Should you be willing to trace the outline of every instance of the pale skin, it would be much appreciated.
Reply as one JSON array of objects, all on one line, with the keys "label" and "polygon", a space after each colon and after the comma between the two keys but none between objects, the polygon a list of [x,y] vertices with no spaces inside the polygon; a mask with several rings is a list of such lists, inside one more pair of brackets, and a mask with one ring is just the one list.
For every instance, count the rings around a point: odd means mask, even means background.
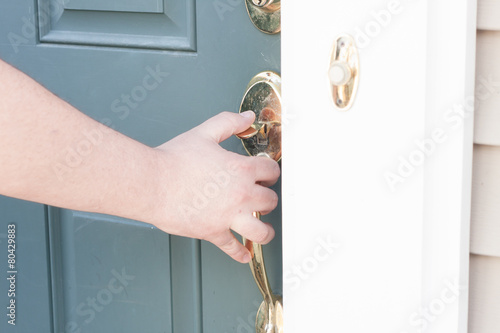
[{"label": "pale skin", "polygon": [[[244,263],[251,261],[250,252],[234,237],[231,230],[257,243],[266,244],[274,237],[273,227],[251,216],[254,211],[268,213],[276,207],[278,202],[277,194],[267,187],[276,183],[280,173],[279,165],[269,158],[244,156],[225,150],[218,144],[231,136],[244,131],[254,122],[254,112],[241,114],[223,112],[189,131],[155,148],[149,147],[123,135],[88,117],[44,88],[26,75],[0,60],[0,194],[17,198],[70,209],[108,214],[147,222],[168,233],[210,241],[235,260]],[[67,165],[68,147],[86,148],[76,164]],[[84,133],[100,133],[91,145]]]}]

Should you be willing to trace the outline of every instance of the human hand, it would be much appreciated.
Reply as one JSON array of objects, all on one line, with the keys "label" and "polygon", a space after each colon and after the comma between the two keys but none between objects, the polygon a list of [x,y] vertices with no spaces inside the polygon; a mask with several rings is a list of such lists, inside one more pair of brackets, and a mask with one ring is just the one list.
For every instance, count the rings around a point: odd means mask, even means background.
[{"label": "human hand", "polygon": [[161,169],[160,192],[164,202],[154,224],[163,231],[178,235],[210,241],[235,260],[247,264],[251,259],[250,252],[234,237],[230,229],[257,243],[266,244],[274,238],[274,230],[270,224],[264,223],[252,215],[255,210],[265,215],[277,207],[278,195],[266,187],[275,184],[281,172],[278,163],[266,157],[248,157],[224,150],[219,144],[231,136],[244,131],[254,122],[255,114],[250,111],[240,114],[224,112],[208,120],[199,126],[179,136],[156,148],[160,163],[157,167]]},{"label": "human hand", "polygon": [[265,244],[274,237],[274,231],[270,225],[263,223],[251,215],[254,211],[269,212],[277,206],[277,194],[265,187],[275,183],[280,173],[278,163],[263,157],[246,157],[221,149],[219,143],[236,133],[244,132],[252,123],[255,116],[252,112],[243,114],[223,113],[157,148],[152,148],[123,135],[86,116],[19,71],[0,60],[0,76],[6,84],[0,91],[0,160],[12,161],[12,163],[0,163],[0,194],[63,208],[113,215],[148,222],[169,233],[209,240],[239,262],[250,261],[250,253],[229,231],[234,230],[252,241]]}]

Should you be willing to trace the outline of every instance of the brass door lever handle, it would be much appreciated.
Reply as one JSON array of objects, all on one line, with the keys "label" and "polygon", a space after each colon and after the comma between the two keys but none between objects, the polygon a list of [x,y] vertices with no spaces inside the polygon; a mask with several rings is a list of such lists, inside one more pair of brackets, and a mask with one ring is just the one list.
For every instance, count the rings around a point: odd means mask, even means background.
[{"label": "brass door lever handle", "polygon": [[[278,74],[271,72],[263,72],[256,75],[250,82],[240,107],[240,113],[249,110],[254,111],[256,115],[255,120],[249,129],[236,135],[241,139],[248,154],[252,156],[266,156],[278,162],[281,158],[281,79]],[[283,313],[282,298],[272,292],[268,279],[265,266],[262,246],[243,237],[244,246],[250,251],[252,258],[250,265],[251,271],[264,300],[261,304],[257,314],[255,327],[257,333],[283,333]],[[258,211],[253,213],[256,218],[260,219],[261,215]]]},{"label": "brass door lever handle", "polygon": [[[265,266],[263,253],[261,245],[253,242],[243,237],[243,242],[246,248],[250,251],[252,258],[251,264],[250,266],[252,274],[261,293],[263,298],[266,302],[272,302],[276,297],[273,295],[268,279]],[[260,219],[260,213],[256,212],[253,214],[256,218]]]},{"label": "brass door lever handle", "polygon": [[[257,333],[283,333],[283,309],[281,296],[273,294],[268,279],[265,266],[262,245],[253,242],[243,237],[243,242],[246,248],[251,252],[252,260],[250,263],[250,268],[255,281],[264,299],[258,310],[255,325]],[[256,212],[255,211],[254,216],[260,219],[260,213]]]}]

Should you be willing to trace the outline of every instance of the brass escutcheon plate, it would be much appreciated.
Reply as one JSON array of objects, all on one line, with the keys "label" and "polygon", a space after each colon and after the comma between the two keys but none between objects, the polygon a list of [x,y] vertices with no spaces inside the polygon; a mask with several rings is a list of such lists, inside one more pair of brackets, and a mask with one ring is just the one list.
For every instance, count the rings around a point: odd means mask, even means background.
[{"label": "brass escutcheon plate", "polygon": [[276,296],[272,303],[266,303],[266,301],[262,302],[258,310],[255,325],[256,333],[283,333],[283,302],[281,296]]},{"label": "brass escutcheon plate", "polygon": [[250,110],[256,114],[255,120],[250,129],[238,135],[242,142],[245,149],[250,156],[265,155],[277,161],[281,160],[281,77],[276,73],[269,71],[258,73],[249,83],[240,107],[239,113]]},{"label": "brass escutcheon plate", "polygon": [[[333,47],[330,59],[329,71],[331,92],[334,105],[341,111],[346,111],[351,108],[355,100],[359,79],[359,60],[358,51],[356,47],[354,39],[348,35],[344,35],[337,38]],[[336,74],[340,74],[339,78]]]}]

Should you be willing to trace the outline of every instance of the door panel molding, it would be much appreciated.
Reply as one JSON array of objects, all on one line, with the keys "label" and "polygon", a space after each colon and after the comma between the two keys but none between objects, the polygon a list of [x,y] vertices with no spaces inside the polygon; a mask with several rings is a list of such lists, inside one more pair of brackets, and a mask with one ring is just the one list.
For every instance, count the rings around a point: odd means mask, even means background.
[{"label": "door panel molding", "polygon": [[[49,206],[50,273],[52,284],[53,322],[57,332],[72,332],[80,329],[84,332],[106,332],[110,330],[137,331],[142,327],[141,318],[150,318],[148,325],[152,331],[178,331],[201,332],[202,319],[201,308],[201,277],[200,246],[199,241],[168,235],[147,224],[104,215],[65,210]],[[120,322],[109,322],[108,317],[123,318]]]},{"label": "door panel molding", "polygon": [[65,9],[83,10],[100,11],[132,12],[157,13],[163,13],[163,0],[145,0],[141,1],[135,0],[122,1],[116,0],[108,0],[104,1],[96,0],[65,0],[64,5]]},{"label": "door panel molding", "polygon": [[[58,0],[38,0],[38,25],[40,42],[50,44],[70,44],[100,46],[152,49],[184,51],[196,51],[196,23],[195,0],[164,0],[161,5],[165,10],[159,8],[153,9],[147,4],[139,6],[140,10],[133,6],[137,2],[128,2],[117,7],[112,0],[101,2],[97,5],[87,4],[85,8],[69,0],[63,7]],[[129,3],[131,7],[123,8]],[[76,8],[68,9],[68,5]]]},{"label": "door panel molding", "polygon": [[[3,253],[0,263],[0,270],[2,274],[0,281],[0,302],[3,308],[2,319],[0,323],[0,332],[30,332],[35,331],[35,327],[38,332],[52,332],[51,311],[51,300],[49,290],[50,283],[49,274],[49,266],[47,258],[48,250],[47,246],[46,217],[45,207],[41,204],[11,198],[0,195],[0,247]],[[8,242],[12,238],[14,242]],[[14,302],[14,308],[10,302]]]}]

